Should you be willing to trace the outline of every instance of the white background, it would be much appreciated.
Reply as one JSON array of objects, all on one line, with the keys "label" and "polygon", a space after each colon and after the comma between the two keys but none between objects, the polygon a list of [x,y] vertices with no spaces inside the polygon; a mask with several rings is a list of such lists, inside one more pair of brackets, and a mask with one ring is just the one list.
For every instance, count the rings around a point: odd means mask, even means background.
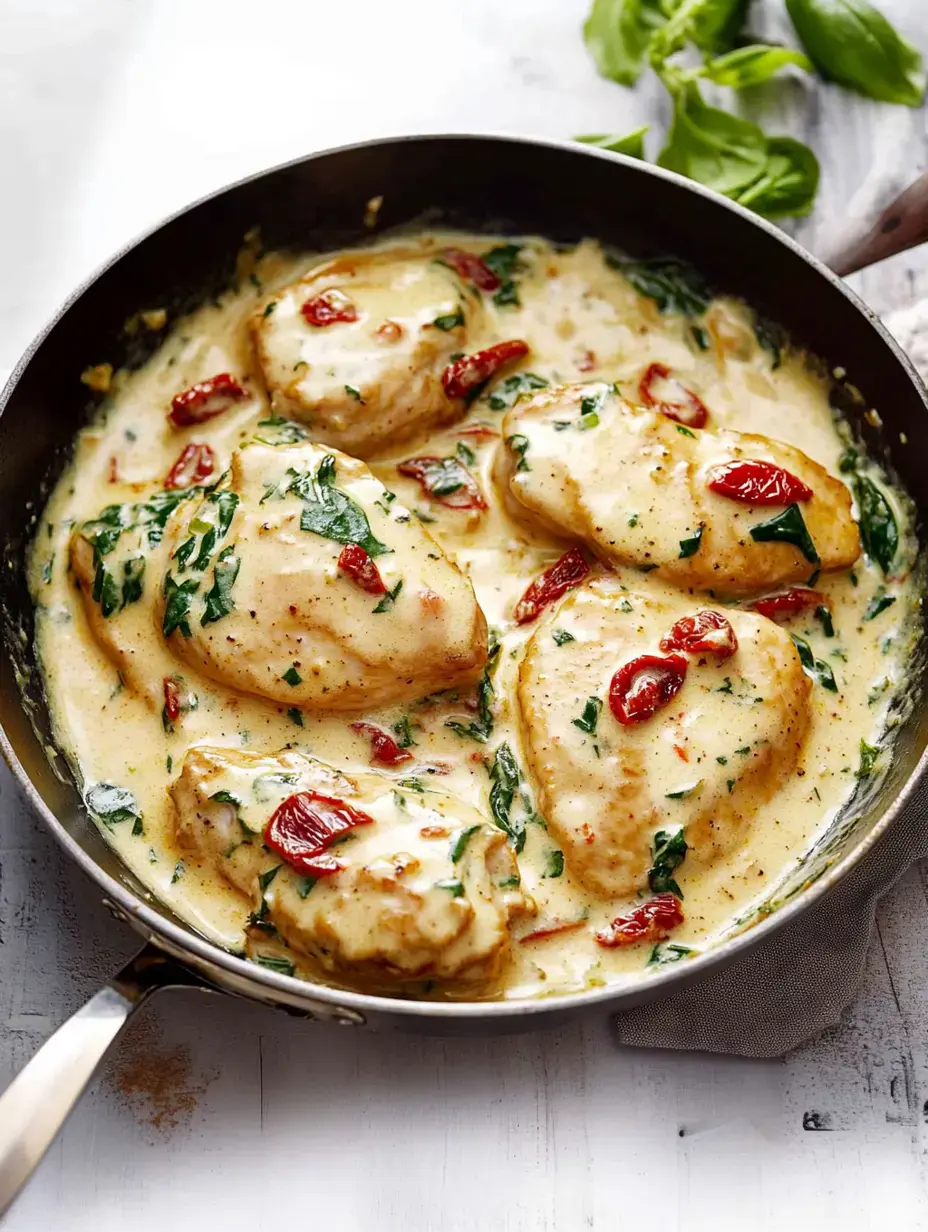
[{"label": "white background", "polygon": [[[928,883],[925,869],[911,869],[882,905],[864,986],[839,1027],[786,1059],[766,1062],[618,1049],[604,1020],[546,1035],[454,1042],[388,1038],[312,1026],[223,998],[176,993],[151,1004],[126,1036],[7,1222],[10,1232],[216,1229],[249,1232],[291,1227],[345,1231],[615,1229],[642,1225],[691,1232],[791,1228],[928,1230]],[[403,131],[485,129],[567,136],[665,120],[661,91],[645,81],[634,93],[597,79],[579,36],[586,0],[263,0],[2,0],[0,18],[0,367],[8,368],[63,295],[123,241],[186,201],[263,166],[344,141]],[[25,813],[7,773],[0,769],[0,1087],[48,1034],[134,947]],[[925,113],[881,106],[796,78],[754,99],[773,130],[805,134],[822,158],[824,182],[815,215],[798,233],[810,247],[827,252],[852,217],[887,199],[928,162]],[[928,292],[928,257],[914,253],[864,276],[863,293],[881,311]],[[912,39],[928,50],[925,0],[883,0]],[[753,28],[780,29],[780,0],[755,0]]]}]

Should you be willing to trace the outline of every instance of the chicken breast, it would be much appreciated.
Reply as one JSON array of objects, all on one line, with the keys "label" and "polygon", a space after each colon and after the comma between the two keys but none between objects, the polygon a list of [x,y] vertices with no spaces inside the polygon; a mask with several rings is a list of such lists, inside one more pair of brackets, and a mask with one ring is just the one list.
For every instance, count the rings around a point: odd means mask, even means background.
[{"label": "chicken breast", "polygon": [[[722,647],[733,644],[723,625],[727,621],[738,645],[734,653],[669,651],[660,646],[678,621],[702,610],[690,599],[656,589],[645,594],[627,590],[617,578],[605,575],[572,592],[531,637],[520,669],[517,695],[528,762],[539,789],[542,810],[552,831],[564,848],[569,869],[587,888],[606,896],[623,896],[647,887],[657,832],[683,831],[690,863],[709,864],[746,841],[753,815],[796,768],[809,720],[810,684],[789,635],[769,619],[729,608],[709,639]],[[685,673],[680,690],[648,718],[623,724],[610,709],[610,689],[620,668],[643,655],[684,660]]]},{"label": "chicken breast", "polygon": [[[795,581],[805,581],[819,571],[849,568],[861,553],[848,488],[797,449],[763,436],[729,431],[701,431],[679,424],[662,414],[632,406],[617,395],[612,385],[596,383],[556,387],[517,403],[504,418],[504,435],[509,447],[503,463],[504,478],[515,501],[550,528],[580,538],[607,561],[636,566],[684,588],[710,589],[718,595],[743,595]],[[707,486],[721,469],[744,459],[783,469],[810,493],[798,500],[749,504],[718,493]]]},{"label": "chicken breast", "polygon": [[266,301],[250,322],[258,359],[275,409],[308,424],[314,438],[364,458],[388,444],[464,413],[463,400],[447,398],[440,378],[452,354],[465,351],[469,334],[481,322],[482,296],[437,259],[438,250],[407,247],[375,252],[356,251],[325,262]]},{"label": "chicken breast", "polygon": [[[412,980],[436,980],[445,991],[473,993],[496,980],[509,957],[509,920],[532,907],[520,889],[516,861],[502,833],[461,800],[369,772],[352,777],[294,751],[265,756],[202,746],[189,752],[171,790],[179,843],[196,854],[251,901],[259,937],[275,930],[288,946],[324,972],[371,991],[396,991]],[[337,805],[366,821],[344,831],[327,852],[339,867],[328,875],[313,877],[275,850],[273,818],[290,809],[295,796],[322,810]]]},{"label": "chicken breast", "polygon": [[371,707],[440,690],[479,676],[487,656],[487,628],[471,585],[427,532],[361,462],[312,443],[278,447],[254,443],[233,454],[228,487],[187,505],[168,531],[170,559],[159,593],[158,621],[174,655],[226,686],[290,705],[334,710]]}]

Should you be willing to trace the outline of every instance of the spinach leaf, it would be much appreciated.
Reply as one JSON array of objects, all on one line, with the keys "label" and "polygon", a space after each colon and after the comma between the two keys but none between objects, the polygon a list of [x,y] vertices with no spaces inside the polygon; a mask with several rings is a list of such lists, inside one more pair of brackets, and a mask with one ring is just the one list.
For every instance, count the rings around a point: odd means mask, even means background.
[{"label": "spinach leaf", "polygon": [[[193,519],[190,529],[202,534],[199,551],[191,566],[196,570],[205,571],[208,567],[216,546],[227,534],[239,502],[238,494],[225,490],[220,492],[213,492],[207,498],[207,502],[217,507],[217,520],[215,524],[210,523],[205,519]],[[190,553],[184,554],[184,563]],[[181,549],[174,555],[179,557]],[[186,550],[186,543],[180,547]]]},{"label": "spinach leaf", "polygon": [[595,0],[583,29],[585,42],[602,76],[628,86],[635,85],[641,72],[644,58],[652,33],[663,24],[666,19],[659,0]]},{"label": "spinach leaf", "polygon": [[644,125],[622,136],[614,134],[587,135],[577,136],[575,140],[586,145],[614,153],[621,154],[643,160],[645,156],[644,137],[648,130],[649,125]]},{"label": "spinach leaf", "polygon": [[190,578],[179,585],[170,574],[165,574],[163,594],[166,600],[162,624],[163,637],[167,638],[178,628],[185,638],[192,636],[188,620],[193,595],[199,591],[200,582]]},{"label": "spinach leaf", "polygon": [[[529,438],[523,434],[514,434],[506,438],[506,444],[518,460],[515,467],[515,472],[526,472],[531,469],[525,456],[530,447]],[[593,419],[594,415],[581,417],[581,422]],[[598,425],[598,415],[594,416]]]},{"label": "spinach leaf", "polygon": [[765,82],[787,65],[797,65],[809,73],[814,69],[811,61],[802,53],[791,48],[758,44],[750,44],[710,60],[704,66],[700,73],[716,84],[738,89]]},{"label": "spinach leaf", "polygon": [[809,147],[791,137],[771,137],[767,143],[767,161],[761,177],[746,188],[732,195],[732,199],[766,217],[803,216],[810,214],[818,188],[820,173],[818,160]]},{"label": "spinach leaf", "polygon": [[403,587],[403,579],[399,579],[391,590],[387,591],[373,609],[373,614],[381,614],[392,610],[395,604],[397,598]]},{"label": "spinach leaf", "polygon": [[118,585],[114,576],[102,561],[97,566],[91,592],[92,599],[100,605],[102,616],[108,618],[120,609]]},{"label": "spinach leaf", "polygon": [[472,739],[480,743],[486,743],[493,729],[494,719],[492,705],[494,690],[489,674],[489,663],[477,687],[478,718],[467,725],[455,720],[446,721],[445,726],[462,736]]},{"label": "spinach leaf", "polygon": [[704,528],[701,524],[691,535],[684,539],[679,541],[680,550],[678,559],[689,558],[695,555],[699,549]]},{"label": "spinach leaf", "polygon": [[880,614],[896,602],[896,596],[888,595],[882,586],[876,592],[870,601],[861,619],[865,622],[869,622],[873,620]]},{"label": "spinach leaf", "polygon": [[309,433],[303,425],[278,415],[274,415],[258,422],[258,427],[271,430],[263,435],[258,433],[255,438],[259,442],[274,446],[280,446],[298,443],[309,438]]},{"label": "spinach leaf", "polygon": [[695,83],[690,82],[675,91],[673,119],[666,144],[658,156],[656,163],[726,195],[732,195],[752,184],[762,175],[767,162],[767,140],[762,130],[752,122],[705,104]]},{"label": "spinach leaf", "polygon": [[235,554],[234,545],[229,545],[219,553],[214,569],[214,584],[205,596],[205,605],[200,625],[212,623],[229,614],[236,607],[231,595],[231,591],[240,570],[241,558]]},{"label": "spinach leaf", "polygon": [[549,382],[545,379],[531,372],[520,372],[506,378],[494,388],[487,398],[487,402],[491,410],[498,411],[509,409],[521,398],[548,386]]},{"label": "spinach leaf", "polygon": [[838,687],[832,669],[828,663],[823,660],[816,660],[809,644],[805,639],[795,634],[790,634],[798,653],[803,670],[812,679],[830,691],[838,693]]},{"label": "spinach leaf", "polygon": [[259,954],[254,959],[255,963],[273,972],[289,976],[293,976],[295,969],[295,964],[291,961],[283,957]]},{"label": "spinach leaf", "polygon": [[874,99],[916,107],[922,103],[925,93],[925,72],[921,54],[898,34],[887,18],[865,0],[787,0],[786,6],[801,43],[816,66],[825,77]]},{"label": "spinach leaf", "polygon": [[750,529],[751,538],[758,542],[782,542],[791,544],[796,547],[810,563],[817,565],[821,563],[817,550],[807,528],[798,504],[793,504],[783,512],[764,522],[757,524]]},{"label": "spinach leaf", "polygon": [[477,824],[458,830],[452,838],[450,857],[453,864],[457,864],[461,859],[473,834],[480,830],[480,825]]},{"label": "spinach leaf", "polygon": [[122,602],[121,607],[136,602],[141,598],[143,591],[143,581],[146,565],[146,559],[142,556],[135,556],[123,562]]},{"label": "spinach leaf", "polygon": [[300,523],[301,529],[343,544],[358,544],[372,557],[391,553],[392,549],[378,540],[373,534],[366,513],[352,498],[334,487],[335,459],[333,455],[327,455],[320,464],[316,478],[316,487],[314,492],[308,475],[295,476],[287,490],[296,492],[305,501]]},{"label": "spinach leaf", "polygon": [[587,698],[581,717],[572,720],[572,725],[589,734],[595,734],[599,718],[603,705],[602,700],[596,696],[591,696]]},{"label": "spinach leaf", "polygon": [[448,332],[456,328],[464,326],[465,320],[463,312],[460,307],[454,313],[443,315],[435,318],[431,325],[444,332]]},{"label": "spinach leaf", "polygon": [[879,565],[884,574],[890,573],[899,545],[899,535],[898,526],[890,504],[878,486],[868,476],[858,475],[854,482],[854,491],[859,509],[859,531],[865,553]]},{"label": "spinach leaf", "polygon": [[689,947],[678,943],[670,943],[663,945],[659,944],[654,945],[646,965],[662,965],[677,962],[695,952]]},{"label": "spinach leaf", "polygon": [[133,793],[126,788],[104,782],[92,785],[84,795],[84,803],[94,819],[109,827],[128,821],[139,822],[143,817]]},{"label": "spinach leaf", "polygon": [[672,874],[682,863],[688,851],[688,845],[685,840],[684,829],[681,827],[674,831],[660,830],[655,834],[652,852],[652,864],[648,874],[648,885],[654,894],[670,892],[682,899],[682,893]]},{"label": "spinach leaf", "polygon": [[557,628],[552,631],[552,637],[555,643],[559,646],[576,640],[574,636],[567,631],[562,629]]},{"label": "spinach leaf", "polygon": [[562,876],[565,868],[565,859],[563,851],[556,849],[552,849],[547,852],[546,856],[545,871],[542,875],[546,878],[556,878]]},{"label": "spinach leaf", "polygon": [[879,747],[870,745],[862,739],[860,741],[860,758],[859,767],[854,776],[860,778],[867,777],[872,774],[879,757],[880,751]]},{"label": "spinach leaf", "polygon": [[520,257],[522,245],[507,244],[496,246],[483,254],[482,259],[499,279],[502,286],[494,293],[493,300],[497,306],[521,306],[514,274],[526,268]]},{"label": "spinach leaf", "polygon": [[525,816],[513,817],[513,801],[523,779],[514,755],[508,743],[502,742],[495,751],[493,763],[490,768],[491,786],[489,796],[490,808],[496,825],[508,834],[511,844],[516,852],[520,852],[525,844]]},{"label": "spinach leaf", "polygon": [[703,280],[693,267],[682,261],[672,257],[657,257],[634,261],[625,259],[607,251],[606,256],[607,263],[613,268],[618,269],[638,293],[654,301],[662,313],[677,313],[688,316],[699,316],[709,308],[710,294]]}]

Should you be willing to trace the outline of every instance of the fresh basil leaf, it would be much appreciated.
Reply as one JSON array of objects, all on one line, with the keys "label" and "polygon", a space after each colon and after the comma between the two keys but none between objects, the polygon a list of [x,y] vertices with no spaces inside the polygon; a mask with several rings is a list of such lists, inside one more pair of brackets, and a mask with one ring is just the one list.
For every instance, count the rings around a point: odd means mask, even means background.
[{"label": "fresh basil leaf", "polygon": [[582,731],[591,734],[595,734],[599,718],[603,705],[602,700],[596,696],[591,696],[587,698],[581,717],[571,720],[573,725]]},{"label": "fresh basil leaf", "polygon": [[786,47],[752,44],[727,53],[708,61],[701,73],[716,84],[738,89],[767,81],[787,65],[795,65],[809,72],[813,71],[813,64],[801,51]]},{"label": "fresh basil leaf", "polygon": [[644,125],[622,136],[614,134],[602,135],[582,135],[575,138],[577,142],[599,149],[636,158],[641,160],[645,159],[644,137],[649,129],[649,125]]},{"label": "fresh basil leaf", "polygon": [[[677,5],[677,12],[687,21],[690,39],[703,51],[721,51],[729,48],[740,35],[751,0],[684,0]],[[688,10],[689,18],[684,17]]]},{"label": "fresh basil leaf", "polygon": [[95,819],[108,827],[127,821],[139,822],[143,817],[133,793],[127,789],[110,783],[100,782],[90,787],[84,795],[84,802],[88,810]]},{"label": "fresh basil leaf", "polygon": [[681,899],[683,896],[672,874],[682,863],[688,851],[688,845],[685,840],[684,829],[681,827],[674,831],[659,830],[655,835],[652,851],[652,864],[648,874],[648,884],[653,893],[672,893]]},{"label": "fresh basil leaf", "polygon": [[627,86],[635,85],[640,75],[645,55],[652,33],[662,25],[666,19],[659,0],[594,0],[583,30],[586,45],[596,64],[598,72],[604,77]]},{"label": "fresh basil leaf", "polygon": [[788,216],[801,217],[810,213],[818,190],[820,171],[818,160],[809,147],[791,137],[771,137],[767,145],[768,159],[762,175],[753,184],[733,195],[732,199],[766,217],[775,218]]},{"label": "fresh basil leaf", "polygon": [[885,575],[890,572],[899,547],[899,531],[892,508],[880,488],[867,476],[858,475],[854,482],[854,490],[859,510],[859,531],[865,554],[879,565]]},{"label": "fresh basil leaf", "polygon": [[200,582],[192,578],[178,584],[170,574],[165,574],[163,594],[166,600],[162,624],[163,637],[167,638],[178,628],[185,638],[192,636],[188,620],[193,595],[200,590]]},{"label": "fresh basil leaf", "polygon": [[655,302],[662,313],[677,313],[688,316],[699,316],[709,308],[710,294],[700,275],[689,264],[672,257],[658,257],[640,260],[629,260],[607,251],[606,256],[607,264],[619,271],[639,294],[651,299]]},{"label": "fresh basil leaf", "polygon": [[228,614],[236,607],[231,595],[231,591],[240,570],[241,558],[235,554],[233,545],[229,545],[219,554],[214,569],[214,584],[205,596],[205,605],[200,625],[212,624]]},{"label": "fresh basil leaf", "polygon": [[821,563],[819,555],[807,528],[798,504],[793,504],[783,512],[764,522],[758,523],[750,529],[751,538],[758,542],[782,542],[791,544],[796,547],[810,563],[817,565]]},{"label": "fresh basil leaf", "polygon": [[926,79],[922,57],[918,50],[901,37],[888,20],[866,0],[787,0],[786,7],[802,45],[823,76],[874,99],[918,107],[924,99]]},{"label": "fresh basil leaf", "polygon": [[695,84],[690,82],[676,91],[673,118],[667,141],[657,158],[659,165],[683,175],[725,195],[731,195],[751,184],[762,175],[767,162],[767,140],[761,129],[750,121],[705,104]]},{"label": "fresh basil leaf", "polygon": [[830,691],[838,693],[838,687],[832,670],[829,664],[822,660],[816,660],[809,644],[805,639],[795,634],[790,634],[798,653],[803,670],[812,679]]}]

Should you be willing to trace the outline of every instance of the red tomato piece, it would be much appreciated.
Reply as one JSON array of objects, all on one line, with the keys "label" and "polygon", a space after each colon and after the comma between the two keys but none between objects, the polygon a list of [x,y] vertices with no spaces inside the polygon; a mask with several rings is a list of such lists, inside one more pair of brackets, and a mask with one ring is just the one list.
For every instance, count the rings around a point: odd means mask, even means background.
[{"label": "red tomato piece", "polygon": [[192,442],[185,446],[165,478],[164,485],[166,489],[186,488],[198,484],[211,475],[215,468],[216,455],[208,443]]},{"label": "red tomato piece", "polygon": [[752,602],[748,605],[751,609],[779,623],[788,620],[794,615],[807,610],[822,607],[828,607],[828,603],[824,595],[814,590],[806,588],[793,588],[775,595],[767,596]]},{"label": "red tomato piece", "polygon": [[114,483],[119,482],[119,471],[118,458],[114,455],[110,457],[108,467],[108,483]]},{"label": "red tomato piece", "polygon": [[442,260],[453,269],[464,279],[470,282],[482,291],[492,292],[497,290],[501,285],[500,280],[490,267],[476,254],[455,248],[447,248],[442,251]]},{"label": "red tomato piece", "polygon": [[609,699],[610,709],[617,720],[624,725],[632,725],[647,720],[676,696],[684,682],[687,670],[687,660],[679,655],[673,654],[663,657],[645,654],[625,663],[614,675],[610,684]]},{"label": "red tomato piece", "polygon": [[708,471],[707,486],[710,490],[735,501],[755,505],[785,505],[809,501],[814,491],[798,478],[784,469],[769,462],[758,460],[737,460],[717,466]]},{"label": "red tomato piece", "polygon": [[335,287],[321,292],[307,300],[302,306],[301,313],[309,325],[318,328],[326,327],[336,323],[350,323],[359,320],[356,307],[349,297]]},{"label": "red tomato piece", "polygon": [[416,479],[428,496],[451,508],[462,509],[469,508],[486,509],[487,505],[478,485],[467,469],[454,457],[421,456],[401,462],[397,468],[400,474]]},{"label": "red tomato piece", "polygon": [[172,723],[177,720],[181,712],[180,692],[177,680],[166,676],[163,680],[163,694],[164,698],[163,717],[166,723]]},{"label": "red tomato piece", "polygon": [[522,944],[545,940],[553,936],[579,929],[587,923],[586,916],[572,921],[563,921],[553,920],[549,925],[540,927],[518,938],[519,943]]},{"label": "red tomato piece", "polygon": [[530,346],[522,340],[512,340],[497,344],[482,351],[463,356],[446,367],[442,374],[442,383],[448,398],[465,398],[480,387],[505,365],[528,354]]},{"label": "red tomato piece", "polygon": [[376,725],[366,722],[360,721],[350,724],[351,730],[370,737],[371,747],[371,761],[387,765],[395,765],[412,759],[412,755],[397,744],[393,737]]},{"label": "red tomato piece", "polygon": [[326,851],[335,840],[359,826],[373,824],[374,818],[343,801],[311,790],[306,790],[291,795],[280,805],[268,822],[264,832],[264,843],[300,873],[315,877],[327,876],[338,871],[345,865]]},{"label": "red tomato piece", "polygon": [[344,546],[337,562],[338,569],[347,574],[358,587],[369,594],[377,595],[386,593],[387,588],[375,563],[365,549],[355,544]]},{"label": "red tomato piece", "polygon": [[667,366],[659,363],[651,363],[638,383],[641,399],[645,405],[655,407],[668,418],[691,428],[703,429],[709,417],[708,409],[697,395],[674,377]]},{"label": "red tomato piece", "polygon": [[524,624],[536,619],[543,609],[561,597],[566,591],[579,585],[589,573],[589,566],[578,547],[572,547],[556,563],[532,581],[516,606],[514,614],[517,623]]},{"label": "red tomato piece", "polygon": [[684,915],[679,901],[672,893],[665,893],[656,896],[624,915],[618,917],[608,926],[594,935],[597,943],[608,948],[628,946],[641,941],[654,942],[664,940],[672,930],[684,922]]},{"label": "red tomato piece", "polygon": [[172,399],[169,420],[176,429],[203,422],[223,413],[235,403],[248,398],[248,393],[229,373],[224,373],[195,384]]},{"label": "red tomato piece", "polygon": [[721,614],[711,610],[703,610],[691,616],[684,616],[674,624],[669,634],[660,641],[660,648],[664,651],[680,651],[691,654],[712,653],[725,660],[738,650],[738,641],[730,622]]}]

